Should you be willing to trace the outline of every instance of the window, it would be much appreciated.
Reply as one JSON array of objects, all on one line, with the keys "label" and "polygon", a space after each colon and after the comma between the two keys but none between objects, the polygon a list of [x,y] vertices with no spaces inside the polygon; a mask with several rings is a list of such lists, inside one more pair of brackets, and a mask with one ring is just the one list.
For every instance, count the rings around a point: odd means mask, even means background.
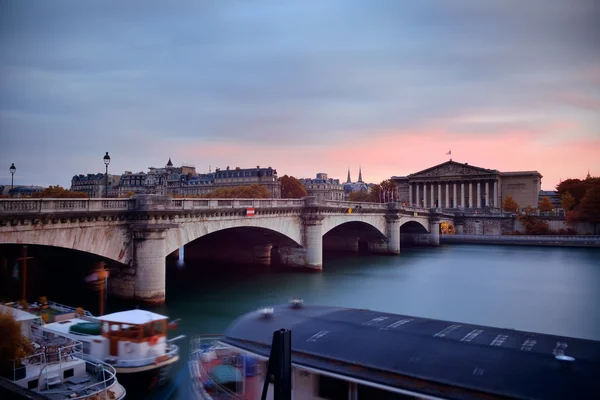
[{"label": "window", "polygon": [[69,368],[71,369],[64,370],[64,371],[63,375],[64,379],[70,378],[70,377],[74,376],[74,368]]},{"label": "window", "polygon": [[33,390],[37,390],[39,381],[37,378],[28,382],[28,389]]},{"label": "window", "polygon": [[371,399],[386,400],[396,400],[413,399],[416,397],[407,395],[396,393],[391,392],[376,388],[362,385],[358,384],[357,387],[357,396],[358,400],[367,400]]},{"label": "window", "polygon": [[333,378],[327,376],[319,375],[318,390],[317,396],[322,398],[332,400],[348,400],[349,386],[348,382],[339,379]]}]

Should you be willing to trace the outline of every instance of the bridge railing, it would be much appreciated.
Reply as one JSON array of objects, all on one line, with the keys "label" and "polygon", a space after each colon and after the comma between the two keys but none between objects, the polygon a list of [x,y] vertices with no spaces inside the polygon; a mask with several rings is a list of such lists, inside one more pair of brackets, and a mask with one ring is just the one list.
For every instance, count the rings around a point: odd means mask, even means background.
[{"label": "bridge railing", "polygon": [[135,205],[134,201],[130,199],[62,199],[44,198],[42,199],[0,199],[0,213],[8,214],[29,213],[58,213],[96,211],[123,211],[133,209]]},{"label": "bridge railing", "polygon": [[352,208],[354,209],[359,207],[363,209],[367,209],[388,210],[388,203],[373,203],[361,202],[343,201],[339,201],[327,200],[320,204],[323,204],[329,207],[333,207]]},{"label": "bridge railing", "polygon": [[225,208],[276,208],[287,207],[291,208],[304,206],[304,200],[300,199],[187,199],[173,199],[171,205],[171,209],[187,210],[202,209]]}]

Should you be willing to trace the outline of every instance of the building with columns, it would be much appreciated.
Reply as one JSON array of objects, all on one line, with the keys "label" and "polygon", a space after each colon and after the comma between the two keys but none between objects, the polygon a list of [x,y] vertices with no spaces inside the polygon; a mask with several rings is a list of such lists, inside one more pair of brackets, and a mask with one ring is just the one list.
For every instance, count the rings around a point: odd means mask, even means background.
[{"label": "building with columns", "polygon": [[403,177],[395,176],[391,178],[397,185],[398,201],[411,205],[427,208],[501,208],[503,199],[509,194],[521,207],[531,206],[537,207],[542,175],[538,171],[505,172],[473,166],[466,163],[459,163],[452,160]]}]

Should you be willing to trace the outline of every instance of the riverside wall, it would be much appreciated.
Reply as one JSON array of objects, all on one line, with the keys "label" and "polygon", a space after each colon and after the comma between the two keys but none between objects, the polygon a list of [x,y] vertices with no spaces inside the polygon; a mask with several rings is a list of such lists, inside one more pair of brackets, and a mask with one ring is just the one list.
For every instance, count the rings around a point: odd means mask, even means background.
[{"label": "riverside wall", "polygon": [[470,235],[441,235],[440,240],[441,244],[456,243],[489,244],[516,245],[551,246],[580,247],[595,247],[600,248],[600,235],[584,235],[572,236],[550,235]]}]

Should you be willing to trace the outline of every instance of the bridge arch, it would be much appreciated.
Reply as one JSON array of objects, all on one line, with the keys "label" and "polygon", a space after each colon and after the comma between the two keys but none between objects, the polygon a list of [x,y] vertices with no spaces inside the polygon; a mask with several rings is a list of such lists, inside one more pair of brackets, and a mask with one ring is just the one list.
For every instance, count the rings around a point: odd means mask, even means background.
[{"label": "bridge arch", "polygon": [[322,231],[323,235],[325,235],[336,228],[351,223],[353,227],[364,226],[369,226],[368,231],[373,231],[370,229],[375,229],[382,237],[386,237],[386,221],[384,215],[373,216],[375,215],[348,214],[329,216],[324,219]]},{"label": "bridge arch", "polygon": [[170,254],[179,248],[198,239],[217,232],[236,229],[241,230],[248,228],[255,232],[269,232],[275,238],[282,240],[286,240],[290,243],[300,247],[302,242],[302,222],[298,216],[290,215],[281,217],[274,215],[270,217],[254,218],[250,217],[225,219],[221,220],[197,221],[192,223],[181,224],[180,228],[168,230],[166,236],[166,255]]},{"label": "bridge arch", "polygon": [[71,225],[54,229],[37,229],[19,230],[15,232],[0,232],[0,244],[40,245],[75,250],[99,256],[122,264],[131,265],[132,259],[132,251],[131,240],[127,226],[107,224],[107,225],[79,227],[75,230]]},{"label": "bridge arch", "polygon": [[410,218],[405,219],[403,218],[401,222],[400,229],[400,233],[418,233],[422,234],[429,233],[430,228],[428,222],[426,226],[421,219],[408,219]]}]

